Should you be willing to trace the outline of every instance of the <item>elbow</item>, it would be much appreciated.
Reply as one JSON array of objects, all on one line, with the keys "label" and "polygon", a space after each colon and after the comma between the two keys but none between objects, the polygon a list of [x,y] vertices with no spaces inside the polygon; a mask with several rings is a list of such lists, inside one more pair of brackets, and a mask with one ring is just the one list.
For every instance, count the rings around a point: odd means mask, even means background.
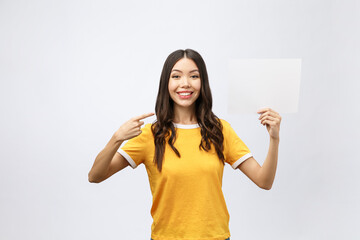
[{"label": "elbow", "polygon": [[91,183],[99,183],[103,180],[101,180],[98,178],[97,178],[91,174],[89,172],[88,177],[88,181]]},{"label": "elbow", "polygon": [[101,181],[94,180],[89,178],[88,181],[91,183],[99,183]]},{"label": "elbow", "polygon": [[270,190],[272,187],[272,183],[265,183],[257,185],[262,189],[266,190]]},{"label": "elbow", "polygon": [[262,186],[261,188],[265,190],[269,190],[273,187],[270,185],[268,186]]}]

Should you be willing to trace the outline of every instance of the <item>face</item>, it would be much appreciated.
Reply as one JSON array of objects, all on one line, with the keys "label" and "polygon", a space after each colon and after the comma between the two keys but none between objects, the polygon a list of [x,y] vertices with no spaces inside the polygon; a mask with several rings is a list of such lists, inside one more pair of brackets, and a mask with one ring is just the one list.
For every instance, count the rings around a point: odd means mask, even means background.
[{"label": "face", "polygon": [[195,107],[195,100],[199,97],[201,86],[201,81],[199,72],[198,68],[193,60],[186,58],[182,58],[175,64],[171,72],[169,82],[168,88],[171,99],[174,101],[174,107],[191,108]]}]

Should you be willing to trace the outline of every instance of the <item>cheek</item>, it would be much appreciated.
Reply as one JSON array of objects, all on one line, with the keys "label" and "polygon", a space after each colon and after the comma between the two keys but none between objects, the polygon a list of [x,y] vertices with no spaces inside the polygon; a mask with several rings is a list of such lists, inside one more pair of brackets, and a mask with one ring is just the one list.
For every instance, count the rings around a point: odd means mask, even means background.
[{"label": "cheek", "polygon": [[170,97],[173,99],[174,93],[175,95],[174,91],[175,92],[177,88],[177,85],[174,83],[175,82],[170,80],[168,84],[168,89]]},{"label": "cheek", "polygon": [[168,84],[168,89],[171,94],[172,90],[173,92],[175,88],[173,81],[170,80]]},{"label": "cheek", "polygon": [[197,81],[199,82],[195,83],[193,87],[198,91],[200,92],[201,88],[201,81]]}]

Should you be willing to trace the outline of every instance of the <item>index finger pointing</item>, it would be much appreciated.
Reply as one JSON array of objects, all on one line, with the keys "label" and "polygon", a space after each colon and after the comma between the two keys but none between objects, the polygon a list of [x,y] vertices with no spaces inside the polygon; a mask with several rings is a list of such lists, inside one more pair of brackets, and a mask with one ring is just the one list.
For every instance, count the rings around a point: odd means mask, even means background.
[{"label": "index finger pointing", "polygon": [[143,119],[154,115],[154,113],[145,113],[147,114],[143,114],[134,118],[134,120],[142,120]]}]

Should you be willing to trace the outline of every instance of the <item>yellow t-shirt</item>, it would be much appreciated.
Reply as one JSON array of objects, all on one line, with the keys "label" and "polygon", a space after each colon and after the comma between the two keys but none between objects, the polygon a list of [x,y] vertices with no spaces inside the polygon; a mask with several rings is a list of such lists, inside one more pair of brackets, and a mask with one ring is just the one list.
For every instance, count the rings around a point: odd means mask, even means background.
[{"label": "yellow t-shirt", "polygon": [[[129,140],[118,151],[130,164],[134,169],[143,162],[147,171],[153,199],[151,213],[153,220],[151,237],[155,240],[223,240],[230,237],[229,226],[229,216],[222,190],[222,179],[224,166],[217,156],[214,145],[209,152],[199,149],[201,138],[200,128],[197,124],[193,125],[184,125],[174,124],[176,128],[176,140],[174,144],[182,157],[178,158],[170,146],[166,144],[163,163],[162,172],[158,171],[153,159],[155,151],[154,140],[150,123],[142,127],[142,133],[138,136]],[[226,121],[221,120],[223,127],[225,161],[235,169],[244,161],[252,156],[251,152]]]}]

